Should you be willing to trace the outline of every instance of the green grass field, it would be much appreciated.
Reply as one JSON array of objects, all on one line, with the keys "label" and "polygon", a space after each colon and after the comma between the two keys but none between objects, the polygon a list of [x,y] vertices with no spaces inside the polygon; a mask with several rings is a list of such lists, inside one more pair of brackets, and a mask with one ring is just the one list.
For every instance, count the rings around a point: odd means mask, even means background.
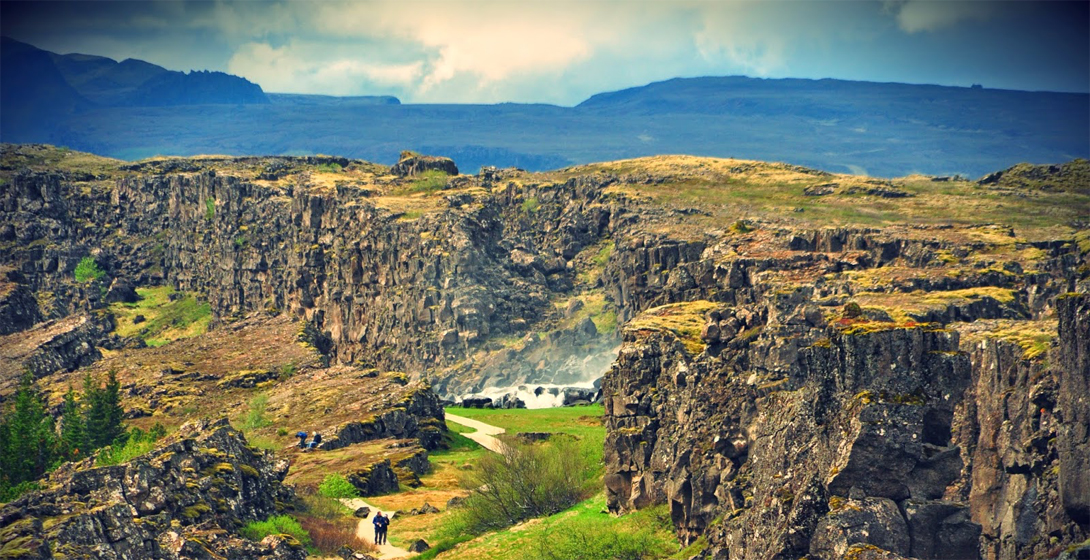
[{"label": "green grass field", "polygon": [[493,560],[551,559],[561,557],[577,560],[605,560],[616,557],[631,557],[610,555],[609,544],[615,549],[619,546],[611,541],[614,537],[630,546],[636,541],[648,550],[644,560],[679,558],[681,547],[672,533],[667,506],[659,506],[622,516],[613,516],[606,511],[604,494],[599,494],[562,512],[545,518],[528,521],[507,530],[489,533],[457,545],[450,550],[432,556],[427,554],[420,556],[421,560],[436,558],[443,560],[474,560],[482,558]]},{"label": "green grass field", "polygon": [[445,409],[453,414],[480,421],[504,428],[511,438],[518,432],[541,432],[562,433],[575,436],[594,464],[601,465],[605,432],[602,422],[604,407],[599,404],[595,405],[538,409],[478,409],[455,407]]},{"label": "green grass field", "polygon": [[[176,292],[169,286],[136,289],[140,299],[134,303],[114,303],[109,306],[110,312],[114,315],[117,322],[116,333],[123,337],[137,336],[143,339],[149,347],[160,346],[175,340],[194,337],[206,332],[212,316],[210,304],[198,300],[192,295],[186,294],[172,301],[170,296]],[[139,323],[133,321],[137,315],[141,315],[146,319]]]}]

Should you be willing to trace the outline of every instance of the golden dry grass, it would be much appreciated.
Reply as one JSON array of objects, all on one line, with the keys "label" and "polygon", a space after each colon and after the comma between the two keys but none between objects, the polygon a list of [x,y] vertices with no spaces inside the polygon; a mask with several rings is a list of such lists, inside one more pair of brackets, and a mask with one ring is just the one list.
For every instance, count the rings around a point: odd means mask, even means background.
[{"label": "golden dry grass", "polygon": [[665,305],[647,310],[632,319],[626,326],[626,330],[667,330],[673,332],[682,342],[691,354],[696,355],[703,351],[705,345],[700,336],[703,328],[706,323],[706,314],[713,309],[720,308],[722,304],[701,300]]}]

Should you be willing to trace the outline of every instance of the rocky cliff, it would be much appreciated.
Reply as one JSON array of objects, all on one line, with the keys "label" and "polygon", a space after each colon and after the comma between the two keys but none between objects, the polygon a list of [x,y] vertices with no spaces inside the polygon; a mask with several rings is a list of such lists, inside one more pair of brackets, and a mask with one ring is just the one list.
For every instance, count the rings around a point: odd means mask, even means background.
[{"label": "rocky cliff", "polygon": [[[1090,344],[1078,322],[1089,298],[1074,294],[1057,299],[1058,335],[1051,351],[1017,343],[1008,326],[991,325],[987,336],[977,331],[982,321],[938,323],[890,320],[887,310],[843,304],[844,298],[817,298],[812,288],[788,289],[778,285],[752,303],[726,306],[699,301],[654,308],[629,323],[619,358],[605,379],[607,496],[611,511],[625,511],[667,502],[679,534],[685,541],[707,540],[707,558],[855,558],[871,548],[913,558],[1046,558],[1090,537],[1084,516],[1084,402],[1079,402],[1088,369],[1080,360]],[[979,305],[975,313],[996,314]]]},{"label": "rocky cliff", "polygon": [[[1090,199],[1076,183],[1089,169],[1085,160],[1020,174],[1025,180],[970,181],[916,176],[886,180],[831,174],[790,165],[674,156],[605,163],[540,173],[484,168],[477,176],[453,175],[453,162],[416,157],[397,170],[345,158],[161,158],[129,164],[37,146],[6,146],[0,176],[0,253],[8,281],[0,292],[0,311],[16,325],[4,341],[76,313],[107,313],[121,329],[137,329],[122,288],[166,285],[210,304],[212,336],[243,337],[252,322],[275,330],[269,356],[302,345],[307,355],[222,367],[227,351],[201,354],[204,342],[141,351],[167,363],[132,370],[147,378],[200,380],[224,389],[224,396],[202,384],[144,391],[166,410],[244,406],[242,388],[270,387],[269,412],[285,418],[318,418],[328,446],[353,445],[366,438],[415,438],[427,448],[443,416],[421,380],[448,396],[488,387],[587,378],[617,359],[603,382],[607,417],[606,483],[610,508],[619,512],[667,501],[678,533],[714,558],[839,558],[881,553],[922,558],[1048,556],[1086,538],[1085,468],[1085,295],[1090,289],[1090,242],[1085,221]],[[182,348],[202,356],[176,366],[165,354]],[[77,266],[91,260],[102,274],[75,278]]]},{"label": "rocky cliff", "polygon": [[234,532],[246,521],[262,519],[290,507],[295,493],[281,483],[288,469],[287,462],[247,446],[240,434],[223,421],[188,423],[165,446],[122,465],[87,468],[88,464],[68,464],[52,474],[40,490],[0,507],[0,545],[5,557],[33,559],[72,558],[126,558],[207,559],[228,557],[237,559],[292,560],[307,557],[304,547],[288,535],[271,536],[260,542],[246,541]]}]

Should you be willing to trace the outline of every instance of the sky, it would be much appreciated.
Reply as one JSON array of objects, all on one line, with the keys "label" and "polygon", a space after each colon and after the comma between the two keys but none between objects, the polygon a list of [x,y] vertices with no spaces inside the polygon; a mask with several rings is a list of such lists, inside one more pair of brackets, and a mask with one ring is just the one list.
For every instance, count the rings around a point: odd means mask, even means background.
[{"label": "sky", "polygon": [[75,2],[0,2],[0,29],[4,35],[58,53],[79,53],[146,60],[173,70],[216,70],[243,76],[270,92],[338,95],[393,95],[407,103],[548,103],[571,106],[595,94],[677,77],[741,75],[770,78],[826,78],[1033,90],[1089,92],[1090,84],[1090,2],[890,0],[639,1],[593,0],[576,2],[519,0],[495,1],[175,1],[137,2],[91,0]]}]

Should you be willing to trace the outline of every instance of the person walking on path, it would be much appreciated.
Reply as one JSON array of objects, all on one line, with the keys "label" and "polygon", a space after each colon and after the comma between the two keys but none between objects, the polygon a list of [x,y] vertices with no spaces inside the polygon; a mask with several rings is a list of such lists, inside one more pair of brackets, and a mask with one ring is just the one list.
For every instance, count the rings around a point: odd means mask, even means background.
[{"label": "person walking on path", "polygon": [[375,538],[374,540],[375,544],[380,545],[386,544],[387,528],[389,524],[389,517],[383,515],[381,511],[378,511],[374,517],[373,522],[375,529]]}]

